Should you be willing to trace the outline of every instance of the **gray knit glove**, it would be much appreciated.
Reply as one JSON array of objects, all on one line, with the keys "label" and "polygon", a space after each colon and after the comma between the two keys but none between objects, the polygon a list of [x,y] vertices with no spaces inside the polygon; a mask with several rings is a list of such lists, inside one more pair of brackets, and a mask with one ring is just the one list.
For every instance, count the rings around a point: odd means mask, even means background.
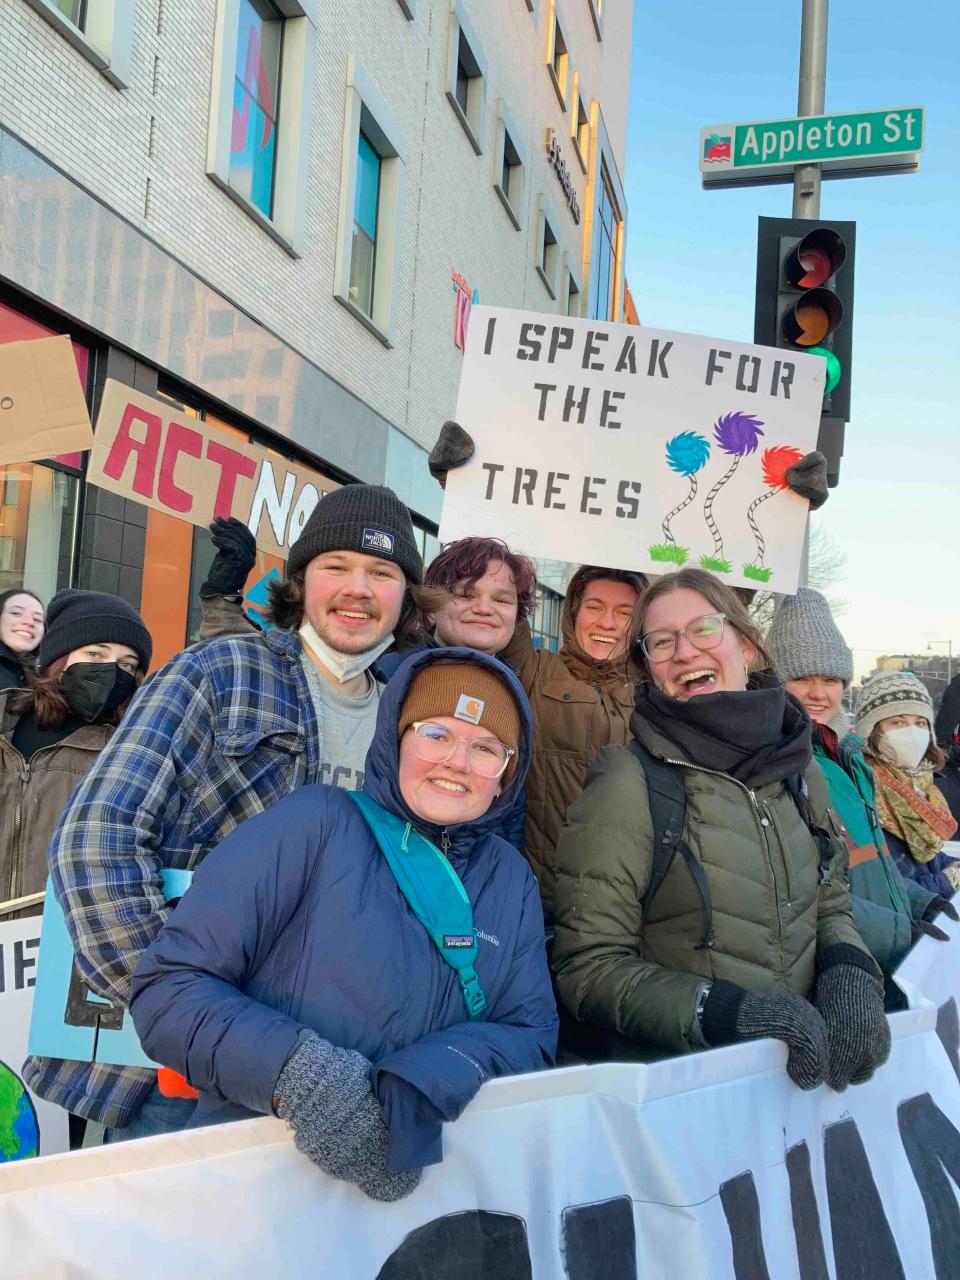
[{"label": "gray knit glove", "polygon": [[757,995],[726,981],[714,981],[703,1009],[700,1026],[707,1043],[712,1046],[769,1037],[784,1041],[788,1050],[787,1073],[799,1088],[810,1091],[825,1079],[829,1061],[827,1029],[821,1016],[809,1001],[794,995]]},{"label": "gray knit glove", "polygon": [[818,510],[827,501],[829,494],[827,479],[827,464],[825,455],[817,450],[804,455],[801,459],[786,470],[785,477],[789,488],[800,496],[808,499],[811,510]]},{"label": "gray knit glove", "polygon": [[463,465],[473,457],[475,452],[475,444],[472,437],[455,421],[446,421],[442,427],[437,441],[428,457],[428,466],[431,474],[444,489],[448,471]]},{"label": "gray knit glove", "polygon": [[422,1169],[394,1173],[387,1169],[388,1130],[370,1082],[371,1064],[359,1052],[337,1048],[311,1031],[300,1036],[277,1081],[277,1114],[293,1128],[296,1147],[321,1169],[333,1177],[358,1184],[371,1199],[393,1202],[409,1194],[418,1185]]},{"label": "gray knit glove", "polygon": [[891,1045],[891,1035],[884,1009],[884,990],[882,981],[876,974],[868,956],[852,945],[839,944],[829,948],[818,956],[818,972],[814,1003],[825,1021],[829,1045],[829,1065],[825,1082],[836,1091],[842,1091],[850,1083],[858,1084],[868,1080],[877,1068],[887,1060]]}]

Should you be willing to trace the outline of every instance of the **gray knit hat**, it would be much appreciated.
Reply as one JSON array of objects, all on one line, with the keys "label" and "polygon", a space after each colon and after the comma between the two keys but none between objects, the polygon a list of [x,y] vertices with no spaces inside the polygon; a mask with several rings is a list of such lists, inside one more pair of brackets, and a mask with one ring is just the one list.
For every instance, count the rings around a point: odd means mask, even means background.
[{"label": "gray knit hat", "polygon": [[852,654],[833,620],[828,603],[822,593],[801,586],[794,596],[785,600],[775,615],[766,639],[778,676],[785,681],[816,675],[840,678],[846,688],[854,678]]},{"label": "gray knit hat", "polygon": [[912,715],[925,717],[932,727],[934,716],[931,696],[925,685],[912,673],[900,671],[890,671],[877,674],[864,683],[857,708],[856,731],[858,736],[865,740],[881,720],[898,715]]},{"label": "gray knit hat", "polygon": [[288,577],[304,567],[316,556],[329,551],[354,551],[393,561],[403,570],[408,580],[420,585],[423,568],[409,511],[392,490],[382,486],[351,484],[324,495],[317,504],[296,541],[291,546],[286,568]]}]

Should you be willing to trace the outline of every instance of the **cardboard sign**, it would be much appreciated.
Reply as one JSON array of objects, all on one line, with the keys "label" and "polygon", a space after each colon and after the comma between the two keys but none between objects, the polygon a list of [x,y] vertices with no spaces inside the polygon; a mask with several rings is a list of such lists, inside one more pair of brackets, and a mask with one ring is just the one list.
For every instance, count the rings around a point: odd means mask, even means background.
[{"label": "cardboard sign", "polygon": [[448,474],[439,537],[443,542],[471,535],[496,536],[528,555],[663,574],[684,564],[701,565],[735,585],[792,592],[797,584],[808,503],[786,487],[785,470],[817,445],[826,364],[821,357],[753,345],[623,325],[478,306],[473,309],[459,391],[457,419],[477,443],[473,460]]},{"label": "cardboard sign", "polygon": [[[48,881],[40,936],[40,951],[29,1036],[29,1053],[33,1055],[147,1068],[156,1066],[143,1051],[126,1008],[113,1005],[93,992],[81,976],[74,960],[74,952],[63,912]],[[192,878],[192,872],[164,869],[162,873],[164,895],[168,902],[183,896]]]},{"label": "cardboard sign", "polygon": [[180,413],[168,403],[142,394],[114,380],[107,380],[96,424],[96,432],[87,475],[88,481],[121,496],[204,528],[216,517],[237,517],[251,529],[261,550],[284,560],[322,494],[340,486],[320,473],[286,461],[273,452],[244,441],[214,425]]},{"label": "cardboard sign", "polygon": [[93,433],[70,339],[65,335],[0,344],[0,465],[38,460],[90,449],[93,443]]}]

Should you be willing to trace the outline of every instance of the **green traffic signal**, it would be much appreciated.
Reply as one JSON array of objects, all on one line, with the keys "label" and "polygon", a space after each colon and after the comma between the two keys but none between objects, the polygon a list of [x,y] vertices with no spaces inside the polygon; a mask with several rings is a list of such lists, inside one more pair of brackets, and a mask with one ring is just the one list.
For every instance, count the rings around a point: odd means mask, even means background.
[{"label": "green traffic signal", "polygon": [[819,346],[807,347],[808,353],[822,356],[825,360],[827,368],[824,395],[830,395],[840,382],[842,375],[842,366],[835,354],[827,348]]}]

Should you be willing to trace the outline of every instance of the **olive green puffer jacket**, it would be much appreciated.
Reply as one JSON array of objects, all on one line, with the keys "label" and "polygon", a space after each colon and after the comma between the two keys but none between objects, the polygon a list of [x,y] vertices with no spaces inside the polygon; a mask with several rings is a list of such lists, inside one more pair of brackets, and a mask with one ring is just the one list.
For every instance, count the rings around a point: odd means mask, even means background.
[{"label": "olive green puffer jacket", "polygon": [[[674,743],[636,715],[630,727],[650,753],[683,768],[687,799],[685,839],[704,871],[712,899],[715,946],[697,950],[704,933],[704,902],[682,857],[676,855],[644,919],[641,903],[652,871],[653,834],[643,765],[626,746],[603,749],[591,769],[583,794],[570,809],[557,853],[555,972],[561,999],[576,1017],[640,1044],[639,1056],[690,1051],[687,1036],[694,1022],[697,993],[705,980],[724,979],[758,993],[813,994],[816,951],[841,942],[866,950],[853,923],[846,873],[846,848],[838,838],[830,882],[819,885],[819,849],[785,784],[777,781],[752,791],[729,776],[691,766]],[[835,832],[826,784],[815,762],[805,771],[810,806],[817,824]]]}]

